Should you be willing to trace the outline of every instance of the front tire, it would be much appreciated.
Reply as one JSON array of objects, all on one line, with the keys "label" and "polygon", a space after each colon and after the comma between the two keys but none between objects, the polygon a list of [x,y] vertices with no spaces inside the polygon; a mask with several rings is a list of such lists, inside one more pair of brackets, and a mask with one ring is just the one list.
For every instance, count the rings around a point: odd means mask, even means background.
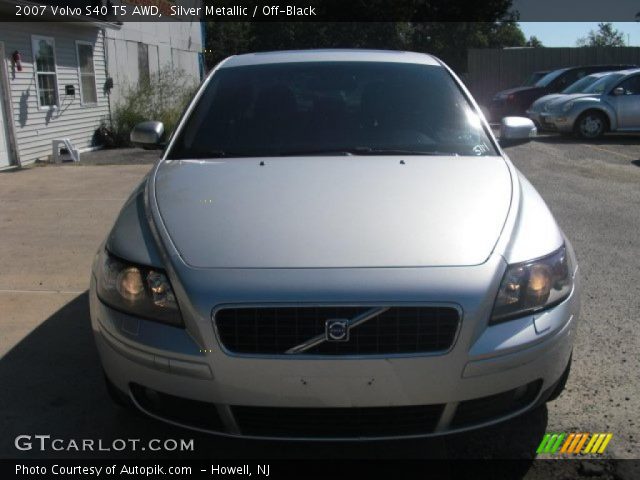
[{"label": "front tire", "polygon": [[574,129],[577,136],[584,139],[593,139],[601,137],[607,129],[608,123],[607,118],[603,113],[596,111],[587,111],[580,116],[576,122]]}]

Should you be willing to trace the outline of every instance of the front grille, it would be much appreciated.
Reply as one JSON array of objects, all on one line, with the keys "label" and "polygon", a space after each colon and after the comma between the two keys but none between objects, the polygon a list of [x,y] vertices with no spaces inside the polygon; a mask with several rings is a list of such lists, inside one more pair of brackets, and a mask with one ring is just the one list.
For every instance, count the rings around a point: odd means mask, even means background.
[{"label": "front grille", "polygon": [[[325,341],[297,355],[370,355],[424,353],[446,351],[452,346],[458,328],[459,314],[454,307],[392,307],[365,322],[350,328],[348,342]],[[285,354],[288,350],[300,345],[314,337],[325,334],[325,322],[330,319],[351,319],[368,311],[372,307],[279,307],[253,308],[229,308],[218,311],[214,317],[220,341],[228,351],[240,354]]]},{"label": "front grille", "polygon": [[347,438],[415,435],[433,433],[445,405],[437,404],[435,405],[392,407],[338,408],[293,408],[232,406],[232,411],[243,435],[330,438]]},{"label": "front grille", "polygon": [[460,402],[458,406],[451,424],[451,428],[456,428],[481,423],[503,417],[516,412],[524,408],[533,402],[539,393],[542,383],[540,379],[520,387],[498,394]]}]

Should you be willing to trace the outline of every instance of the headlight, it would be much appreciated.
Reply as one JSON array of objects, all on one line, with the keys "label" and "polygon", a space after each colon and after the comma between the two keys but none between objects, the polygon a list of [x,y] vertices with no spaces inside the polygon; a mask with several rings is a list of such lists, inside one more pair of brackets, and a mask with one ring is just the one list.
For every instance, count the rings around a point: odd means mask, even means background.
[{"label": "headlight", "polygon": [[97,277],[97,294],[101,301],[112,308],[137,316],[152,320],[177,326],[183,326],[183,322],[174,292],[165,273],[159,269],[132,264],[112,256],[105,252]]},{"label": "headlight", "polygon": [[496,324],[556,305],[568,297],[572,288],[572,276],[569,266],[565,246],[545,257],[533,261],[510,265],[504,275],[496,298],[490,324]]},{"label": "headlight", "polygon": [[563,112],[567,112],[571,109],[572,109],[575,103],[576,102],[571,101],[566,103],[562,106],[562,110]]}]

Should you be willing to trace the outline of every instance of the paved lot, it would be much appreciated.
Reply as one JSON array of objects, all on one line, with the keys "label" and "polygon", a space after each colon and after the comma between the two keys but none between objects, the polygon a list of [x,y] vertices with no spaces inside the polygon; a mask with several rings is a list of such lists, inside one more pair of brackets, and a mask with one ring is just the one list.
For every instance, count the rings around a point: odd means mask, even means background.
[{"label": "paved lot", "polygon": [[[619,458],[640,458],[638,439],[640,375],[640,332],[637,325],[640,310],[638,238],[640,217],[640,138],[616,136],[591,144],[580,144],[571,139],[549,136],[532,143],[508,149],[513,160],[541,192],[578,251],[583,284],[583,307],[572,372],[566,392],[550,405],[508,423],[476,432],[434,440],[340,444],[299,444],[222,440],[176,429],[115,409],[107,399],[89,326],[86,291],[92,256],[127,196],[149,169],[149,165],[46,166],[0,173],[0,405],[1,416],[0,457],[16,457],[13,438],[19,434],[47,434],[62,438],[101,438],[108,442],[115,438],[195,438],[197,456],[281,458],[295,456],[359,458],[396,457],[531,457],[544,431],[614,432],[607,455]],[[120,153],[112,152],[104,158],[86,163],[112,163]],[[529,472],[526,478],[545,478],[540,467]],[[146,163],[131,150],[125,154],[136,157],[136,163]],[[22,455],[40,457],[48,453],[28,452]],[[49,455],[79,455],[53,452]]]}]

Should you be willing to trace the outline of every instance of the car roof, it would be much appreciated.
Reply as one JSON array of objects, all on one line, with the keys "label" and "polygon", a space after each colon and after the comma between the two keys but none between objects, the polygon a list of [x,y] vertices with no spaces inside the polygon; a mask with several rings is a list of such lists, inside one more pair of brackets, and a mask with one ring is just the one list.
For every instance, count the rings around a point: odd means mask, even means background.
[{"label": "car roof", "polygon": [[623,70],[621,70],[613,72],[608,72],[611,73],[620,73],[626,75],[628,75],[640,73],[640,66],[639,68],[635,68]]},{"label": "car roof", "polygon": [[[566,68],[566,70],[573,70],[585,68],[587,69],[592,68],[611,68],[611,71],[618,71],[624,68],[632,68],[635,66],[631,64],[596,64],[592,65],[582,65],[570,67]],[[592,72],[595,73],[597,72]]]},{"label": "car roof", "polygon": [[440,61],[431,55],[421,53],[402,51],[351,49],[319,49],[315,50],[302,50],[278,51],[244,54],[230,57],[220,65],[220,68],[228,68],[242,66],[282,63],[347,61],[356,62],[377,62],[406,63],[441,66]]},{"label": "car roof", "polygon": [[603,71],[595,72],[585,75],[589,77],[593,77],[597,78],[609,75],[613,73],[617,73],[622,72],[619,70],[616,70],[612,71]]},{"label": "car roof", "polygon": [[[559,68],[551,71],[548,73],[555,72],[565,72],[573,70],[583,69],[598,68],[611,68],[611,70],[605,70],[610,73],[617,71],[621,71],[622,68],[634,68],[636,65],[626,64],[596,64],[594,65],[582,65],[567,67]],[[588,75],[605,71],[601,70],[599,71],[592,72],[588,74]]]}]

